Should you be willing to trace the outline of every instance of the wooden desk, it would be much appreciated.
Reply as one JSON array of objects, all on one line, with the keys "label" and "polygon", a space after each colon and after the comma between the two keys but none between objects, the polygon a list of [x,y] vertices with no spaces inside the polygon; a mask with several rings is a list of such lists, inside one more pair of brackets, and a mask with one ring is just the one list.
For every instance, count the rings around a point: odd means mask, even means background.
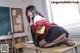
[{"label": "wooden desk", "polygon": [[26,48],[25,46],[26,49],[31,49],[36,50],[37,53],[42,51],[46,51],[50,53],[64,53],[68,51],[73,49],[74,48],[76,52],[77,53],[77,47],[80,46],[80,42],[75,41],[75,43],[76,45],[68,47],[69,46],[63,45],[58,47],[48,48],[40,48],[32,45],[26,44]]}]

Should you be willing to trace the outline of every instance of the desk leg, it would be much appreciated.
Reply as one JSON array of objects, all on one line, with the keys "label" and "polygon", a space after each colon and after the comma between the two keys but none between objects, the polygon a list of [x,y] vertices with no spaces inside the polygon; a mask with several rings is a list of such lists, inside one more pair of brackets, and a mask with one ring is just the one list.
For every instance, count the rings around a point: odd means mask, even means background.
[{"label": "desk leg", "polygon": [[75,53],[78,53],[78,49],[79,48],[75,47]]},{"label": "desk leg", "polygon": [[41,50],[38,51],[41,53]]},{"label": "desk leg", "polygon": [[41,53],[41,50],[36,49],[36,53]]}]

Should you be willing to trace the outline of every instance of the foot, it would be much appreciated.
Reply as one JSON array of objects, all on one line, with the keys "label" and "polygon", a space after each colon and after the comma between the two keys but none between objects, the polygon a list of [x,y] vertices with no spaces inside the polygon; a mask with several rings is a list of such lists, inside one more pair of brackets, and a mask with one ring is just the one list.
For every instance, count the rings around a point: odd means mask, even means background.
[{"label": "foot", "polygon": [[74,46],[75,44],[72,40],[68,39],[63,42],[66,44],[68,45],[66,46]]}]

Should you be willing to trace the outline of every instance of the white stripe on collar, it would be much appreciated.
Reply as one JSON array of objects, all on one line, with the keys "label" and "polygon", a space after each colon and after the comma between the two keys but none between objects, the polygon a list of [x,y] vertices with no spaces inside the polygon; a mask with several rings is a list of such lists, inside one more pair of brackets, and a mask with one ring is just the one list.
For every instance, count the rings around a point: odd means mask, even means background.
[{"label": "white stripe on collar", "polygon": [[44,19],[44,18],[38,15],[37,14],[34,18],[34,23],[35,23],[40,20]]}]

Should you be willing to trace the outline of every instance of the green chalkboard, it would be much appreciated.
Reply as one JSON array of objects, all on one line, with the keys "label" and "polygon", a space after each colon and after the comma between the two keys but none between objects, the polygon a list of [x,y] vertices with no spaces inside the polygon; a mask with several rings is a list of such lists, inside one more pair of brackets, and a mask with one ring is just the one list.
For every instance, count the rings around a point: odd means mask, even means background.
[{"label": "green chalkboard", "polygon": [[11,27],[10,18],[10,12],[9,7],[0,7],[0,36],[5,35],[9,34],[7,33],[11,31]]}]

